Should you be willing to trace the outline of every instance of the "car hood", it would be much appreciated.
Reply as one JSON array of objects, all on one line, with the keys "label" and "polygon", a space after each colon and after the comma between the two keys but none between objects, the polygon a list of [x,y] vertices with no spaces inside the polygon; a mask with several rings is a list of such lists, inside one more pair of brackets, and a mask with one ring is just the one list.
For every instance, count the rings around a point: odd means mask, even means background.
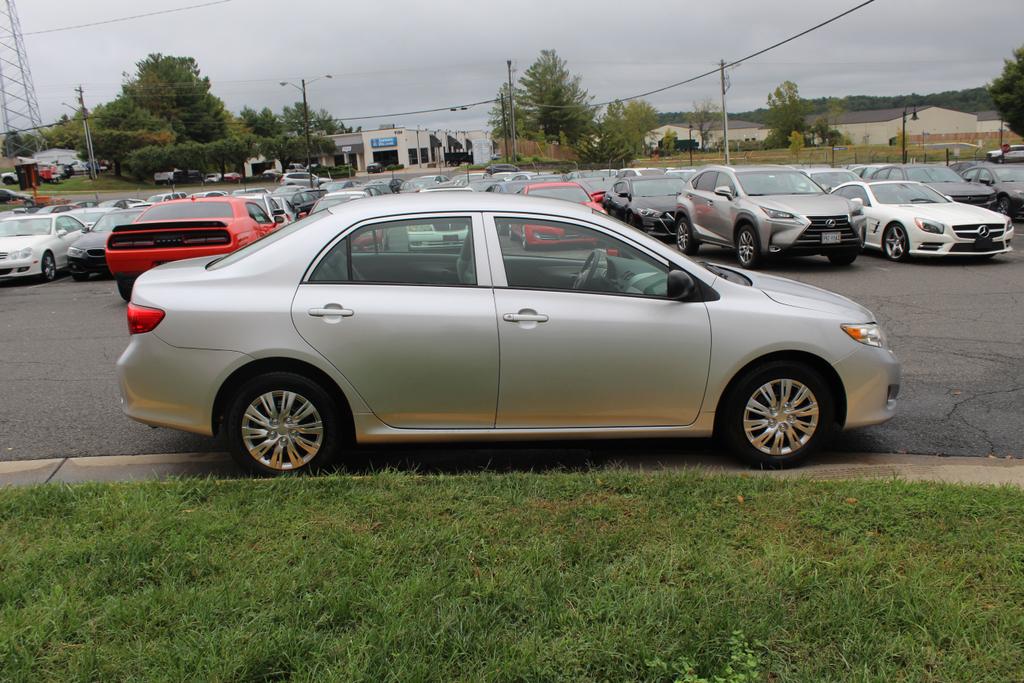
[{"label": "car hood", "polygon": [[994,194],[993,188],[976,183],[958,182],[929,182],[928,185],[937,191],[947,195],[955,196],[972,195],[985,196]]},{"label": "car hood", "polygon": [[977,206],[955,202],[936,204],[915,204],[883,205],[888,207],[897,206],[902,210],[914,216],[952,225],[979,223],[1005,223],[1006,217],[993,211]]},{"label": "car hood", "polygon": [[850,214],[852,206],[849,200],[841,196],[824,194],[825,195],[788,195],[750,196],[749,201],[764,207],[806,216],[832,216],[846,214]]},{"label": "car hood", "polygon": [[20,236],[0,237],[0,250],[7,252],[11,252],[20,250],[26,247],[34,247],[43,243],[48,239],[49,235],[40,235],[36,236]]},{"label": "car hood", "polygon": [[673,211],[676,207],[676,202],[677,194],[672,195],[651,197],[637,197],[632,200],[630,204],[634,209],[648,208],[664,212],[669,211]]},{"label": "car hood", "polygon": [[107,239],[111,233],[107,231],[101,232],[92,232],[90,231],[83,234],[74,244],[75,247],[81,249],[104,248],[106,244]]},{"label": "car hood", "polygon": [[874,314],[870,310],[843,296],[817,287],[781,277],[729,267],[729,269],[741,274],[751,281],[752,286],[760,290],[771,299],[780,304],[844,317],[846,322],[853,323],[875,322]]}]

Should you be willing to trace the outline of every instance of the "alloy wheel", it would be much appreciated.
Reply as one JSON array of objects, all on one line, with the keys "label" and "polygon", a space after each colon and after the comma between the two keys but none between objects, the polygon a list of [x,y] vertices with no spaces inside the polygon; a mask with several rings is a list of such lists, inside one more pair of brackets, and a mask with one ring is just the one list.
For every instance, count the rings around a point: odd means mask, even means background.
[{"label": "alloy wheel", "polygon": [[738,239],[738,243],[737,250],[740,262],[744,265],[751,263],[754,257],[756,247],[752,233],[748,230],[741,230]]},{"label": "alloy wheel", "polygon": [[677,222],[676,233],[676,243],[678,250],[685,253],[689,246],[689,230],[683,219]]},{"label": "alloy wheel", "polygon": [[888,257],[893,260],[898,260],[904,257],[907,250],[907,236],[902,226],[894,225],[889,230],[885,238],[885,252]]},{"label": "alloy wheel", "polygon": [[44,255],[44,256],[41,266],[42,275],[44,280],[48,282],[54,280],[56,276],[56,268],[54,258],[48,253]]},{"label": "alloy wheel", "polygon": [[820,412],[817,398],[807,386],[795,379],[773,379],[759,387],[747,401],[743,414],[743,429],[749,443],[760,452],[772,456],[785,456],[799,451],[814,435],[818,428]]},{"label": "alloy wheel", "polygon": [[1010,201],[1008,197],[1001,197],[998,201],[997,210],[1004,215],[1009,216],[1010,214]]},{"label": "alloy wheel", "polygon": [[264,393],[256,397],[245,410],[241,425],[243,445],[252,458],[266,467],[279,471],[295,470],[304,466],[319,453],[324,437],[324,427],[320,413],[312,402],[296,392],[279,390]]}]

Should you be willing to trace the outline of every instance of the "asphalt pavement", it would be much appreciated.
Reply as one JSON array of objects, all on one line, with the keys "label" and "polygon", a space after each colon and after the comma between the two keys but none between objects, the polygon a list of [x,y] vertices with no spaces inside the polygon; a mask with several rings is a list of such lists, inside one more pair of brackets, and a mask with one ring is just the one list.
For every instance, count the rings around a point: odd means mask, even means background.
[{"label": "asphalt pavement", "polygon": [[[904,376],[897,417],[887,424],[842,434],[834,444],[835,452],[937,454],[963,456],[1024,456],[1024,255],[1016,252],[987,261],[934,261],[894,264],[867,254],[848,267],[834,267],[818,256],[771,263],[765,270],[839,292],[871,308],[890,335],[892,346],[903,364]],[[123,303],[110,279],[77,283],[66,277],[49,284],[0,283],[0,383],[0,461],[107,455],[224,452],[223,441],[135,424],[122,415],[113,364],[128,342]],[[386,449],[378,454],[385,465],[448,458],[512,462],[517,468],[558,459],[568,465],[639,457],[657,458],[676,453],[713,453],[709,441],[620,442],[612,441],[525,448],[520,445],[479,448]],[[709,248],[700,258],[734,264],[728,252]]]}]

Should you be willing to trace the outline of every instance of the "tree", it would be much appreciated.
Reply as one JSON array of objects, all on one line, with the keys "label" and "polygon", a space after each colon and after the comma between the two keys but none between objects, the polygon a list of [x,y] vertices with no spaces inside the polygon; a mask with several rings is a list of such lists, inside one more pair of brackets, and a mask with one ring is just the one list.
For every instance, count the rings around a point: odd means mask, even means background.
[{"label": "tree", "polygon": [[39,131],[40,144],[41,148],[55,148],[76,149],[80,143],[84,133],[81,115],[76,113],[75,118],[70,118],[66,115],[62,116],[56,125]]},{"label": "tree", "polygon": [[657,126],[657,111],[647,101],[641,100],[630,100],[624,107],[623,116],[627,141],[631,144],[633,149],[639,152],[644,149],[648,133]]},{"label": "tree", "polygon": [[669,155],[675,152],[677,147],[677,136],[674,130],[670,129],[665,132],[665,133],[660,143],[660,148],[663,154]]},{"label": "tree", "polygon": [[626,135],[625,108],[621,102],[616,101],[609,104],[604,115],[589,133],[582,135],[573,146],[581,161],[592,164],[616,164],[627,165],[635,156],[635,148]]},{"label": "tree", "polygon": [[178,139],[205,143],[226,137],[229,115],[222,101],[211,93],[209,79],[200,75],[200,68],[194,58],[170,56],[155,53],[136,63],[136,73],[123,84],[120,98],[125,98],[131,103],[167,123]]},{"label": "tree", "polygon": [[[325,109],[314,110],[311,108],[309,112],[309,124],[311,133],[317,133],[327,135],[351,132],[351,130],[342,123],[335,120],[331,114]],[[284,105],[280,119],[284,132],[301,136],[305,136],[305,117],[303,103],[300,101],[291,106]]]},{"label": "tree", "polygon": [[766,147],[781,147],[789,141],[791,133],[795,131],[802,133],[806,130],[806,117],[810,110],[809,103],[799,97],[798,86],[791,81],[786,80],[767,96],[768,110],[766,114],[766,122],[771,131],[766,141]]},{"label": "tree", "polygon": [[794,130],[789,134],[789,150],[794,156],[798,156],[803,149],[805,143],[804,136],[801,132]]},{"label": "tree", "polygon": [[209,162],[217,166],[221,174],[226,174],[228,167],[240,173],[244,170],[244,162],[256,155],[257,138],[249,133],[241,135],[235,135],[207,144],[207,157]]},{"label": "tree", "polygon": [[[509,89],[507,83],[502,83],[496,96],[496,100],[489,113],[489,125],[494,139],[499,140],[511,135],[511,131],[505,129],[511,125],[508,121],[509,100],[508,95]],[[531,133],[530,124],[523,106],[522,92],[517,88],[515,92],[515,105],[517,133],[522,137],[528,137]]]},{"label": "tree", "polygon": [[1024,46],[1013,51],[1013,59],[1006,59],[1002,74],[993,80],[988,89],[996,108],[1003,120],[1015,134],[1024,136]]},{"label": "tree", "polygon": [[[148,146],[163,146],[170,145],[173,141],[173,135],[170,131],[120,130],[104,127],[95,127],[92,131],[93,150],[97,159],[108,161],[113,165],[115,176],[122,176],[122,162],[126,161],[133,151]],[[82,137],[77,148],[82,157],[88,156]],[[137,172],[133,165],[132,172]]]},{"label": "tree", "polygon": [[701,144],[701,149],[706,149],[707,145],[707,137],[714,124],[720,119],[721,113],[721,108],[710,99],[705,99],[701,101],[693,103],[693,111],[688,114],[688,124],[698,132]]},{"label": "tree", "polygon": [[557,141],[563,133],[572,144],[587,132],[594,120],[593,109],[588,105],[591,98],[582,85],[582,77],[570,73],[564,60],[558,56],[555,50],[542,50],[537,60],[528,68],[519,82],[522,93],[521,97],[517,94],[517,101],[521,100],[524,111],[524,121],[516,120],[516,128],[531,131],[542,131],[547,140]]},{"label": "tree", "polygon": [[304,140],[301,144],[298,139],[292,136],[284,135],[261,139],[256,143],[256,148],[260,155],[269,160],[278,160],[282,167],[287,167],[288,163],[300,158],[304,159]]},{"label": "tree", "polygon": [[268,106],[257,112],[254,108],[244,107],[239,113],[239,117],[248,130],[254,135],[258,137],[273,137],[284,133],[283,127],[279,118]]}]

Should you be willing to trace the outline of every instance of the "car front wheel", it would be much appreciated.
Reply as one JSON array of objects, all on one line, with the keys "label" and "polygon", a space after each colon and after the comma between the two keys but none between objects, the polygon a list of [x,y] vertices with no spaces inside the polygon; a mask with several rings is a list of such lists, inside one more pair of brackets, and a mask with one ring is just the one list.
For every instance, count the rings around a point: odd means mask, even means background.
[{"label": "car front wheel", "polygon": [[56,277],[57,271],[54,258],[52,252],[45,252],[41,260],[40,271],[40,280],[45,283],[52,282]]},{"label": "car front wheel", "polygon": [[691,226],[688,218],[685,214],[681,214],[676,221],[676,245],[679,251],[686,255],[692,256],[697,254],[700,248],[700,244],[693,235]]},{"label": "car front wheel", "polygon": [[892,261],[905,261],[908,257],[910,249],[909,239],[904,227],[896,222],[887,227],[883,235],[883,252],[886,258]]},{"label": "car front wheel", "polygon": [[743,225],[738,231],[736,237],[736,246],[735,248],[737,259],[742,267],[748,269],[753,269],[759,266],[763,260],[760,250],[759,240],[755,230],[751,225]]},{"label": "car front wheel", "polygon": [[779,469],[794,466],[826,445],[835,430],[835,400],[829,387],[819,373],[804,364],[788,361],[775,361],[751,370],[736,383],[725,399],[718,423],[718,433],[739,458],[750,465],[764,469]]},{"label": "car front wheel", "polygon": [[340,441],[338,408],[335,402],[320,385],[304,376],[288,372],[272,372],[260,375],[246,382],[237,390],[227,413],[225,422],[231,456],[242,468],[252,473],[267,476],[320,469],[332,461]]}]

